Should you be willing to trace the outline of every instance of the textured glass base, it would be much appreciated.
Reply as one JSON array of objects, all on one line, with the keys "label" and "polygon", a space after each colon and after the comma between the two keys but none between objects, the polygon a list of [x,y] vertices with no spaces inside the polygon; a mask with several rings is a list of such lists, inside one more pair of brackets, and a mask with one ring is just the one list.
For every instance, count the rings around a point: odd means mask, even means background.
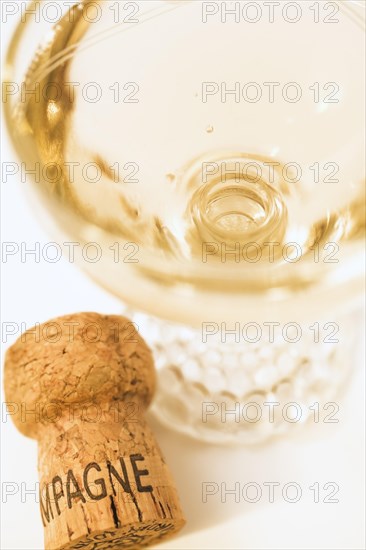
[{"label": "textured glass base", "polygon": [[215,443],[261,443],[274,436],[287,433],[308,422],[338,422],[338,403],[334,402],[352,369],[352,359],[355,340],[354,327],[358,326],[357,315],[342,318],[342,322],[297,324],[290,323],[286,326],[274,326],[272,335],[268,324],[237,327],[233,333],[224,333],[219,326],[212,324],[203,331],[189,328],[128,310],[123,313],[137,324],[141,333],[153,351],[158,371],[158,388],[152,409],[155,416],[163,423],[173,429],[185,433],[203,441]]}]

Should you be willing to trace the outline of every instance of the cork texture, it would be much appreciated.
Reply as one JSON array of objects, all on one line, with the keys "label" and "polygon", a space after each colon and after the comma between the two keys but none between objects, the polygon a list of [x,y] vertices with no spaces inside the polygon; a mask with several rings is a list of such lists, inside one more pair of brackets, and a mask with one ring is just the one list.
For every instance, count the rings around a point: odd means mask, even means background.
[{"label": "cork texture", "polygon": [[174,483],[153,434],[144,419],[144,412],[151,400],[155,389],[155,373],[151,353],[135,327],[129,320],[119,316],[105,316],[94,313],[82,313],[58,318],[25,332],[7,352],[4,377],[7,400],[18,405],[13,418],[16,425],[23,434],[37,439],[39,445],[40,509],[45,532],[45,548],[50,549],[78,549],[140,548],[171,535],[185,524]]}]

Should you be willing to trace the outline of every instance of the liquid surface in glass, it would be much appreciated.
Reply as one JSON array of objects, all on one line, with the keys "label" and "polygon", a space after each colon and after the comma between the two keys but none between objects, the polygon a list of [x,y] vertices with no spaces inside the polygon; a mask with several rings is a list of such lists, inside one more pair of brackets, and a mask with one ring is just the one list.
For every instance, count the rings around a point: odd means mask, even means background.
[{"label": "liquid surface in glass", "polygon": [[[362,32],[341,13],[338,25],[313,24],[314,13],[304,9],[301,21],[292,25],[280,17],[273,25],[264,18],[255,24],[207,15],[205,21],[202,2],[120,2],[118,15],[111,2],[85,2],[67,12],[34,55],[24,86],[24,100],[17,105],[15,139],[24,142],[42,166],[42,185],[85,221],[110,232],[114,238],[137,245],[140,265],[148,270],[160,260],[172,268],[154,271],[154,277],[164,276],[168,284],[180,275],[191,284],[215,285],[220,290],[234,289],[247,292],[280,287],[293,290],[312,284],[310,275],[316,263],[336,271],[344,248],[359,243],[364,231],[364,200],[362,138],[362,88],[359,84],[362,62]],[[296,271],[300,262],[310,266],[305,275]],[[339,41],[339,25],[350,39]],[[25,90],[38,90],[36,94],[27,94]]]}]

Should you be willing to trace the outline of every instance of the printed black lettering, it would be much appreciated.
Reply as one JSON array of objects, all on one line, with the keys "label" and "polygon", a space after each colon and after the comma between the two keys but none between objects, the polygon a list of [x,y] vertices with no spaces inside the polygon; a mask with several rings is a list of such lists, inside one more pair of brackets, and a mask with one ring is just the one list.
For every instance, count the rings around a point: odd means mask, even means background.
[{"label": "printed black lettering", "polygon": [[54,517],[49,494],[49,487],[47,483],[45,486],[46,493],[45,491],[45,497],[46,507],[44,504],[42,491],[40,491],[40,504],[42,521],[44,526],[46,527],[46,520],[49,524],[50,520],[50,516],[53,520]]},{"label": "printed black lettering", "polygon": [[131,488],[130,483],[128,477],[126,466],[123,458],[120,458],[120,463],[123,476],[122,478],[112,464],[108,460],[107,464],[110,480],[115,497],[117,493],[116,493],[112,478],[112,474],[121,485],[125,492],[131,493]]},{"label": "printed black lettering", "polygon": [[[80,498],[83,503],[87,502],[86,501],[85,497],[83,495],[76,479],[72,471],[73,470],[69,470],[67,476],[66,486],[67,496],[67,500],[68,508],[71,509],[72,505],[72,499],[75,499]],[[75,489],[74,491],[71,491],[71,481]]]},{"label": "printed black lettering", "polygon": [[[62,480],[60,476],[55,476],[52,481],[54,499],[58,515],[62,514],[61,513],[59,505],[59,502],[60,498],[64,496],[63,485]],[[58,493],[56,490],[56,484],[59,483],[60,487],[60,491]]]},{"label": "printed black lettering", "polygon": [[85,489],[89,497],[93,500],[101,500],[107,496],[107,491],[106,484],[103,478],[99,478],[93,481],[91,485],[97,485],[101,487],[101,492],[98,494],[94,494],[91,490],[89,485],[88,474],[91,469],[94,469],[100,472],[101,468],[97,463],[93,462],[87,465],[84,471],[83,476],[83,481]]},{"label": "printed black lettering", "polygon": [[140,454],[136,454],[134,455],[130,455],[130,459],[134,474],[136,481],[136,485],[139,492],[152,492],[154,488],[150,485],[143,486],[140,481],[140,477],[149,475],[149,471],[147,469],[143,470],[139,470],[136,464],[137,461],[145,461],[144,457]]}]

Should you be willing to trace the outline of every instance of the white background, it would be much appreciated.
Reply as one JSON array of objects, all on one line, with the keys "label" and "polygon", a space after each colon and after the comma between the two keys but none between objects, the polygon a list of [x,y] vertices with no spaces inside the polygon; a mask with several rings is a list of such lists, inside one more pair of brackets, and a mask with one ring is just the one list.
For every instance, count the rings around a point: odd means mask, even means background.
[{"label": "white background", "polygon": [[[313,424],[296,435],[264,446],[248,448],[225,448],[205,445],[178,435],[151,421],[176,481],[187,521],[184,531],[160,547],[172,549],[354,549],[364,548],[363,516],[364,511],[364,396],[363,354],[361,350],[355,365],[351,358],[349,368],[355,372],[339,403],[338,424]],[[26,323],[27,327],[56,316],[79,311],[96,311],[104,313],[120,313],[120,302],[101,290],[73,265],[63,260],[56,264],[35,261],[31,257],[23,264],[19,254],[2,264],[2,322]],[[36,442],[19,435],[10,420],[2,415],[1,431],[2,497],[2,549],[26,550],[43,548],[43,532],[38,505],[33,494],[25,495],[20,486],[32,489],[37,481],[37,463]],[[37,242],[46,243],[49,237],[33,213],[25,195],[25,186],[15,177],[2,185],[2,241],[27,242],[30,248]],[[218,495],[209,498],[207,503],[202,502],[202,482],[226,483],[231,488],[234,484],[278,482],[282,485],[271,504],[266,491],[258,503],[236,502],[231,494],[223,504]],[[339,504],[314,503],[313,493],[308,488],[316,482],[322,486],[329,481],[339,484]],[[281,488],[287,482],[296,482],[302,487],[303,495],[299,502],[291,504],[282,499]],[[2,162],[15,160],[6,136],[3,141]],[[15,495],[5,495],[10,482],[17,488]],[[7,42],[11,26],[4,28],[3,44]],[[8,338],[5,349],[15,338]]]}]

